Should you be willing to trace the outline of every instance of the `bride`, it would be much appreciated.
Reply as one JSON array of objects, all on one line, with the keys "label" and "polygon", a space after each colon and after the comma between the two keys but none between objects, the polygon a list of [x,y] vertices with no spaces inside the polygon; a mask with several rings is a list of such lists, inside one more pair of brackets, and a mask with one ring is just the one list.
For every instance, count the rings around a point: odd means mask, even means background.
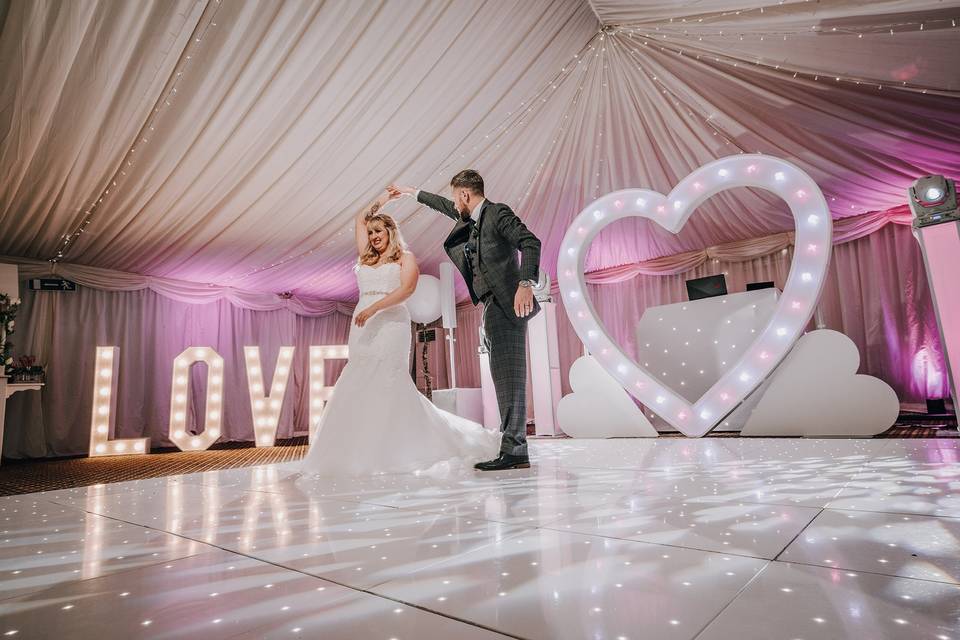
[{"label": "bride", "polygon": [[348,340],[349,359],[324,410],[301,468],[304,473],[328,476],[348,476],[425,470],[440,462],[459,460],[472,462],[495,456],[499,449],[500,434],[486,429],[478,424],[441,410],[420,394],[410,376],[411,318],[404,303],[416,288],[419,272],[414,255],[408,251],[393,218],[379,211],[392,197],[385,193],[357,215],[355,226],[359,260],[355,268],[360,294]]}]

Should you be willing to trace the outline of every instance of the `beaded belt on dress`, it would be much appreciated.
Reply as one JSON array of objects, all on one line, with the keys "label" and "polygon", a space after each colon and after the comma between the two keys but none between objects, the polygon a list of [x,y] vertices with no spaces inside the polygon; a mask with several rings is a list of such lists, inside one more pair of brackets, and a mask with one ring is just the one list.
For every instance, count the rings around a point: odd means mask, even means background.
[{"label": "beaded belt on dress", "polygon": [[390,292],[382,291],[366,291],[361,294],[362,296],[371,295],[389,295]]}]

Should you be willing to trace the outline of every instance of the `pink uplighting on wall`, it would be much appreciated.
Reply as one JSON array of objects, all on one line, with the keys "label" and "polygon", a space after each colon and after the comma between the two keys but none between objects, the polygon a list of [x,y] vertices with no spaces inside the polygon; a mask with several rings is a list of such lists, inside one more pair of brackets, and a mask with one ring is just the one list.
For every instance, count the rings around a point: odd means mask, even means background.
[{"label": "pink uplighting on wall", "polygon": [[940,361],[933,358],[928,347],[924,346],[914,354],[912,365],[912,372],[914,381],[918,388],[924,390],[928,398],[936,399],[943,395],[944,385],[943,372],[940,367]]}]

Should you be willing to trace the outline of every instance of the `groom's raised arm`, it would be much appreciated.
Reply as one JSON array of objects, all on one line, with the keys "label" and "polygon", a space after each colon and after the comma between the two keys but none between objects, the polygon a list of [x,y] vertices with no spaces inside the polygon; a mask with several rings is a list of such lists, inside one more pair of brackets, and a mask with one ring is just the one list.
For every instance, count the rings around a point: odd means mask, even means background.
[{"label": "groom's raised arm", "polygon": [[441,196],[422,190],[409,187],[404,187],[393,185],[388,187],[388,192],[412,196],[419,202],[455,220],[460,220],[460,215],[453,202]]},{"label": "groom's raised arm", "polygon": [[452,201],[438,195],[422,190],[417,190],[414,196],[419,202],[455,220],[460,220],[460,215]]}]

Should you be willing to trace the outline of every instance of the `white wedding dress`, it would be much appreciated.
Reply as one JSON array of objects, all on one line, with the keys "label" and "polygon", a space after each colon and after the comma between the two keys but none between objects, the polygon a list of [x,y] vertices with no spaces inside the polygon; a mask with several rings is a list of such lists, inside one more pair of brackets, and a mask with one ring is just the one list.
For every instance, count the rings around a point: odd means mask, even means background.
[{"label": "white wedding dress", "polygon": [[[353,476],[426,470],[440,463],[470,463],[495,458],[499,452],[500,434],[471,421],[438,409],[417,390],[410,376],[411,318],[405,305],[396,305],[374,315],[361,328],[352,323],[348,341],[349,358],[324,409],[307,455],[301,462],[302,473],[329,476]],[[400,263],[388,263],[379,267],[360,265],[356,269],[361,298],[355,314],[400,286]]]}]

